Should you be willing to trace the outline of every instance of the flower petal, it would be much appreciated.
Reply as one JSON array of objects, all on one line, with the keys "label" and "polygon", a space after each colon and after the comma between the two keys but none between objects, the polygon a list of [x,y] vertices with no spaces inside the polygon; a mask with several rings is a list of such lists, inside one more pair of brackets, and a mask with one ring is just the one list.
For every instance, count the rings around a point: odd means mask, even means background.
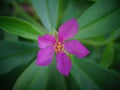
[{"label": "flower petal", "polygon": [[68,76],[69,73],[71,69],[72,65],[70,58],[64,53],[62,52],[58,52],[56,57],[57,61],[57,67],[60,72],[61,73],[66,76]]},{"label": "flower petal", "polygon": [[68,39],[73,37],[77,34],[79,27],[77,22],[76,19],[72,19],[68,21],[61,25],[58,31],[58,35],[59,41],[67,40]]},{"label": "flower petal", "polygon": [[89,54],[89,51],[83,44],[76,40],[72,40],[65,42],[64,45],[65,50],[72,54],[76,55],[78,58],[82,58]]},{"label": "flower petal", "polygon": [[44,48],[50,45],[55,43],[55,37],[51,35],[47,34],[43,36],[38,36],[38,43],[40,48]]},{"label": "flower petal", "polygon": [[52,61],[52,58],[54,54],[54,47],[52,46],[44,48],[40,50],[39,51],[37,57],[37,59],[36,64],[41,66],[45,66],[49,65]]}]

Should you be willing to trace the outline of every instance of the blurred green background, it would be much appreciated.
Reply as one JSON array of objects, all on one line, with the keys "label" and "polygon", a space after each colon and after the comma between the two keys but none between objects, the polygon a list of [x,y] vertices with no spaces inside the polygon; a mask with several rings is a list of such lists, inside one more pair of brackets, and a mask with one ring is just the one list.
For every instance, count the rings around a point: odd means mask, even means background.
[{"label": "blurred green background", "polygon": [[[120,0],[0,0],[0,90],[120,90]],[[73,18],[76,18],[79,24],[80,28],[78,33],[74,39],[76,39],[80,41],[90,50],[90,54],[86,58],[82,59],[77,58],[74,56],[72,56],[72,69],[69,76],[65,77],[59,73],[56,67],[56,60],[54,59],[52,64],[47,67],[41,67],[35,65],[36,56],[39,49],[37,43],[37,37],[43,35],[47,33],[52,33],[54,29],[58,30],[59,26],[66,21]]]}]

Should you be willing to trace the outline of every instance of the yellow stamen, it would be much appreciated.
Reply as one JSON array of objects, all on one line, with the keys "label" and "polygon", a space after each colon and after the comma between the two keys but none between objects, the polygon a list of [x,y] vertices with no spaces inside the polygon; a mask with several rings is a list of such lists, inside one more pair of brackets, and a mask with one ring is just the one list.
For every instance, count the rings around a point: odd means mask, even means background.
[{"label": "yellow stamen", "polygon": [[55,45],[54,46],[55,52],[63,52],[64,50],[64,44],[60,42],[56,41]]}]

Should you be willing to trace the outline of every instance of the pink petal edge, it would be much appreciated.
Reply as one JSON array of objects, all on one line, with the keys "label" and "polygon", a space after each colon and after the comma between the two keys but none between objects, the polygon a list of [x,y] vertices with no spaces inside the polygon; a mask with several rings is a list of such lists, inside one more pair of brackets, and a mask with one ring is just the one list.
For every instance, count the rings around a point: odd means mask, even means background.
[{"label": "pink petal edge", "polygon": [[59,30],[58,31],[58,35],[59,41],[63,41],[69,39],[73,37],[77,34],[79,27],[78,23],[77,23],[76,19],[72,18],[74,19],[69,20],[60,26]]},{"label": "pink petal edge", "polygon": [[54,53],[54,47],[52,46],[48,47],[47,47],[40,50],[38,52],[36,63],[37,65],[41,66],[45,66],[49,65],[52,61],[52,60]]},{"label": "pink petal edge", "polygon": [[43,35],[45,36],[38,36],[38,44],[40,48],[44,48],[48,46],[53,45],[55,42],[55,37],[51,35],[47,34]]},{"label": "pink petal edge", "polygon": [[64,46],[65,50],[70,53],[75,55],[79,58],[83,58],[89,54],[90,52],[89,51],[83,44],[76,40],[70,40],[66,42],[65,41]]},{"label": "pink petal edge", "polygon": [[71,69],[72,65],[70,58],[63,52],[59,52],[59,54],[58,52],[56,57],[57,61],[57,68],[61,74],[66,75],[64,76],[68,76]]}]

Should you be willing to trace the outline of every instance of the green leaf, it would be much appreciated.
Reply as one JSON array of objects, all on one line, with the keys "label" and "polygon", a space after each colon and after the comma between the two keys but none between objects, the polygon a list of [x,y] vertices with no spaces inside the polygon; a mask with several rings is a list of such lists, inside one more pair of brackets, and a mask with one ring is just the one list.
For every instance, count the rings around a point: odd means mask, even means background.
[{"label": "green leaf", "polygon": [[[90,1],[86,0],[68,0],[70,1],[65,1],[69,3],[65,4],[66,8],[64,8],[64,10],[62,12],[62,21],[61,19],[62,23],[66,21],[67,20],[68,20],[72,18],[76,18],[80,17],[85,10],[92,4]],[[64,0],[63,2],[65,2]],[[73,14],[73,12],[74,12],[74,13]]]},{"label": "green leaf", "polygon": [[119,34],[120,30],[120,27],[119,29],[111,33],[110,37],[111,41],[113,41],[119,38],[120,36],[120,32]]},{"label": "green leaf", "polygon": [[[80,40],[81,42],[87,45],[96,46],[94,47],[99,46],[106,45],[108,42],[109,41],[105,39],[103,40],[94,40],[90,39],[86,39],[84,40]],[[96,36],[95,38],[97,38]]]},{"label": "green leaf", "polygon": [[7,41],[18,41],[19,39],[17,35],[13,35],[13,34],[6,32],[4,32],[4,40]]},{"label": "green leaf", "polygon": [[47,83],[46,90],[68,90],[67,87],[64,76],[59,72],[56,66],[56,63],[58,63],[54,61],[56,61],[55,57],[52,63],[49,67],[49,73],[48,82]]},{"label": "green leaf", "polygon": [[21,36],[22,37],[30,39],[37,40],[37,36],[42,34],[40,30],[38,29],[40,28],[37,28],[28,22],[21,19],[20,19],[13,17],[0,17],[0,28],[1,28],[7,32],[17,35]]},{"label": "green leaf", "polygon": [[68,87],[68,90],[82,90],[78,84],[76,82],[74,78],[70,73],[69,75],[66,79]]},{"label": "green leaf", "polygon": [[49,90],[47,89],[54,90],[67,90],[66,88],[66,84],[63,76],[61,75],[60,74],[57,70],[56,72],[56,66],[52,64],[52,65],[49,66],[51,67],[41,67],[36,65],[34,61],[22,74],[18,79],[13,88],[13,90]]},{"label": "green leaf", "polygon": [[102,35],[117,29],[119,28],[120,24],[119,15],[120,17],[120,11],[119,6],[120,8],[119,4],[119,0],[98,0],[95,4],[90,7],[78,20],[80,28],[80,30],[76,37],[74,38],[81,39],[89,38]]},{"label": "green leaf", "polygon": [[59,7],[59,0],[35,0],[37,1],[31,0],[31,2],[35,10],[38,15],[39,19],[40,19],[47,30],[51,32],[52,30],[56,28],[57,24],[58,15]]},{"label": "green leaf", "polygon": [[13,90],[44,90],[46,86],[45,86],[47,82],[48,71],[47,70],[48,67],[40,67],[34,64],[36,63],[34,61],[23,73],[18,79],[17,82],[16,81],[14,88],[13,86]]},{"label": "green leaf", "polygon": [[120,7],[119,2],[119,0],[98,0],[98,1],[86,10],[81,16],[78,20],[79,24],[80,24],[80,28],[86,27],[87,25],[92,24],[99,20],[100,19],[101,19],[106,16],[110,14],[110,13],[114,11]]},{"label": "green leaf", "polygon": [[73,58],[75,59],[71,73],[74,78],[82,90],[119,90],[120,88],[119,83],[120,85],[120,75],[117,73],[102,67],[89,60],[83,59],[80,60],[80,59]]},{"label": "green leaf", "polygon": [[109,46],[106,46],[105,50],[104,50],[102,58],[100,64],[105,67],[109,67],[112,63],[114,59],[114,46],[111,42],[110,44],[107,45]]},{"label": "green leaf", "polygon": [[21,66],[23,67],[23,65],[26,65],[34,59],[32,58],[35,58],[37,50],[39,49],[35,47],[37,46],[30,43],[16,42],[5,42],[1,41],[0,44],[0,52],[1,50],[0,55],[0,76],[8,73],[14,69]]},{"label": "green leaf", "polygon": [[12,2],[12,3],[15,8],[14,16],[24,19],[28,20],[28,21],[37,27],[38,27],[42,34],[46,32],[44,28],[39,24],[41,23],[39,23],[32,17],[26,12],[25,11],[20,5],[15,2]]}]

